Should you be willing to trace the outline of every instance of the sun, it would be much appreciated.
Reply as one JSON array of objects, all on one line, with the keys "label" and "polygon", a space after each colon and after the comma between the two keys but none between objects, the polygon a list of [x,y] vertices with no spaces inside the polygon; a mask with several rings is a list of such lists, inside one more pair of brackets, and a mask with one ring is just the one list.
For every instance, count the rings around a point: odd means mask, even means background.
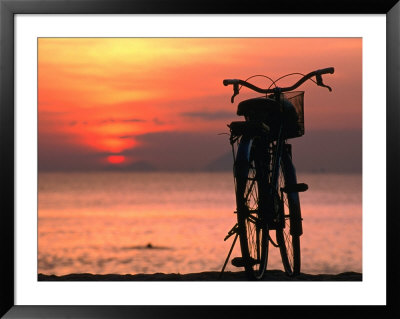
[{"label": "sun", "polygon": [[125,162],[125,156],[121,155],[111,155],[107,157],[107,161],[112,164],[120,164],[124,162]]}]

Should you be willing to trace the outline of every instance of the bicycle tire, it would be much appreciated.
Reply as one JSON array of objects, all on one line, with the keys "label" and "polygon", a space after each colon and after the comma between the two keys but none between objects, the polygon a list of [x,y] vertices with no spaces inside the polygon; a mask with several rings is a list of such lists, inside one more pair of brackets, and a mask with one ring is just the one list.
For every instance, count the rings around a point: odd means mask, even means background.
[{"label": "bicycle tire", "polygon": [[264,186],[268,184],[264,171],[262,167],[263,160],[257,152],[257,141],[252,138],[242,137],[238,147],[235,162],[234,177],[235,175],[238,231],[241,250],[245,271],[249,280],[259,280],[263,278],[267,266],[268,256],[269,233],[266,218],[263,217],[262,210],[264,198],[258,195],[265,193]]},{"label": "bicycle tire", "polygon": [[[288,193],[283,193],[282,204],[279,218],[281,219],[280,227],[278,226],[276,230],[276,238],[279,248],[282,261],[286,274],[290,276],[294,276],[300,273],[301,262],[300,239],[302,232],[300,202],[298,192],[292,192]],[[277,184],[278,185],[277,192],[280,192],[280,188],[289,185],[297,184],[296,172],[289,153],[288,151],[284,150],[282,155],[281,162]]]}]

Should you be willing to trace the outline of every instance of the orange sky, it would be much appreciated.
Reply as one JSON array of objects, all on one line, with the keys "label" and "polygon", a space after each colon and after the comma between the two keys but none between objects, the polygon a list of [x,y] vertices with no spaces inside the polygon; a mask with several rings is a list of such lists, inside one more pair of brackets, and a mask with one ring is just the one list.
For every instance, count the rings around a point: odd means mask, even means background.
[{"label": "orange sky", "polygon": [[[68,155],[73,163],[90,163],[99,168],[106,164],[115,165],[138,161],[146,161],[158,166],[161,157],[172,162],[174,156],[145,150],[162,148],[161,139],[154,138],[149,140],[148,136],[202,136],[208,132],[214,136],[221,132],[227,132],[225,124],[237,119],[235,106],[230,103],[231,89],[221,85],[224,78],[246,78],[255,74],[264,74],[274,78],[293,72],[306,73],[316,69],[335,66],[335,74],[324,79],[327,84],[333,87],[333,93],[309,83],[302,87],[306,92],[305,118],[307,131],[361,130],[361,102],[362,40],[358,38],[278,38],[274,39],[262,38],[197,38],[92,38],[39,38],[38,43],[38,98],[39,132],[39,167],[45,168],[50,162],[56,169],[58,161],[62,169],[68,169]],[[221,155],[215,145],[214,149],[205,150],[202,164]],[[298,77],[293,77],[279,83],[284,86],[296,81]],[[269,85],[265,79],[255,79],[254,84]],[[250,95],[240,94],[237,101]]]}]

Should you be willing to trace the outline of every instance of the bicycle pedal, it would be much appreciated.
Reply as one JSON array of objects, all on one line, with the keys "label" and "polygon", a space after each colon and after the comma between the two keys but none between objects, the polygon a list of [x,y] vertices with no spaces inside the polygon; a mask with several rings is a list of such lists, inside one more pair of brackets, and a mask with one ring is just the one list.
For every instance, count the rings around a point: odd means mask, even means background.
[{"label": "bicycle pedal", "polygon": [[294,184],[288,185],[283,188],[281,188],[281,192],[282,191],[286,193],[299,192],[306,192],[304,191],[308,190],[308,185],[304,183],[297,183],[299,184]]},{"label": "bicycle pedal", "polygon": [[[232,259],[231,264],[236,267],[244,267],[246,263],[244,259],[241,257],[236,257]],[[248,263],[253,266],[254,265],[261,263],[255,259],[251,258],[250,259]]]}]

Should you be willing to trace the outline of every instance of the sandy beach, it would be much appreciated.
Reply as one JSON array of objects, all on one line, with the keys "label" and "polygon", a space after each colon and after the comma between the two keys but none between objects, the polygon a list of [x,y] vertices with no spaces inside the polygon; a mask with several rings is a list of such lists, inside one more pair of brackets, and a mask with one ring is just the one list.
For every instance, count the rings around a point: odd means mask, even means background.
[{"label": "sandy beach", "polygon": [[[162,273],[148,274],[134,274],[136,275],[127,274],[123,275],[119,274],[108,274],[102,275],[85,273],[79,274],[70,274],[61,276],[38,274],[38,281],[246,281],[247,279],[244,271],[239,272],[225,272],[220,279],[220,272],[206,272],[183,274],[166,274]],[[336,274],[322,274],[314,275],[301,273],[301,274],[295,277],[288,277],[283,271],[277,270],[268,270],[263,281],[362,281],[362,274],[355,272],[347,272]]]}]

